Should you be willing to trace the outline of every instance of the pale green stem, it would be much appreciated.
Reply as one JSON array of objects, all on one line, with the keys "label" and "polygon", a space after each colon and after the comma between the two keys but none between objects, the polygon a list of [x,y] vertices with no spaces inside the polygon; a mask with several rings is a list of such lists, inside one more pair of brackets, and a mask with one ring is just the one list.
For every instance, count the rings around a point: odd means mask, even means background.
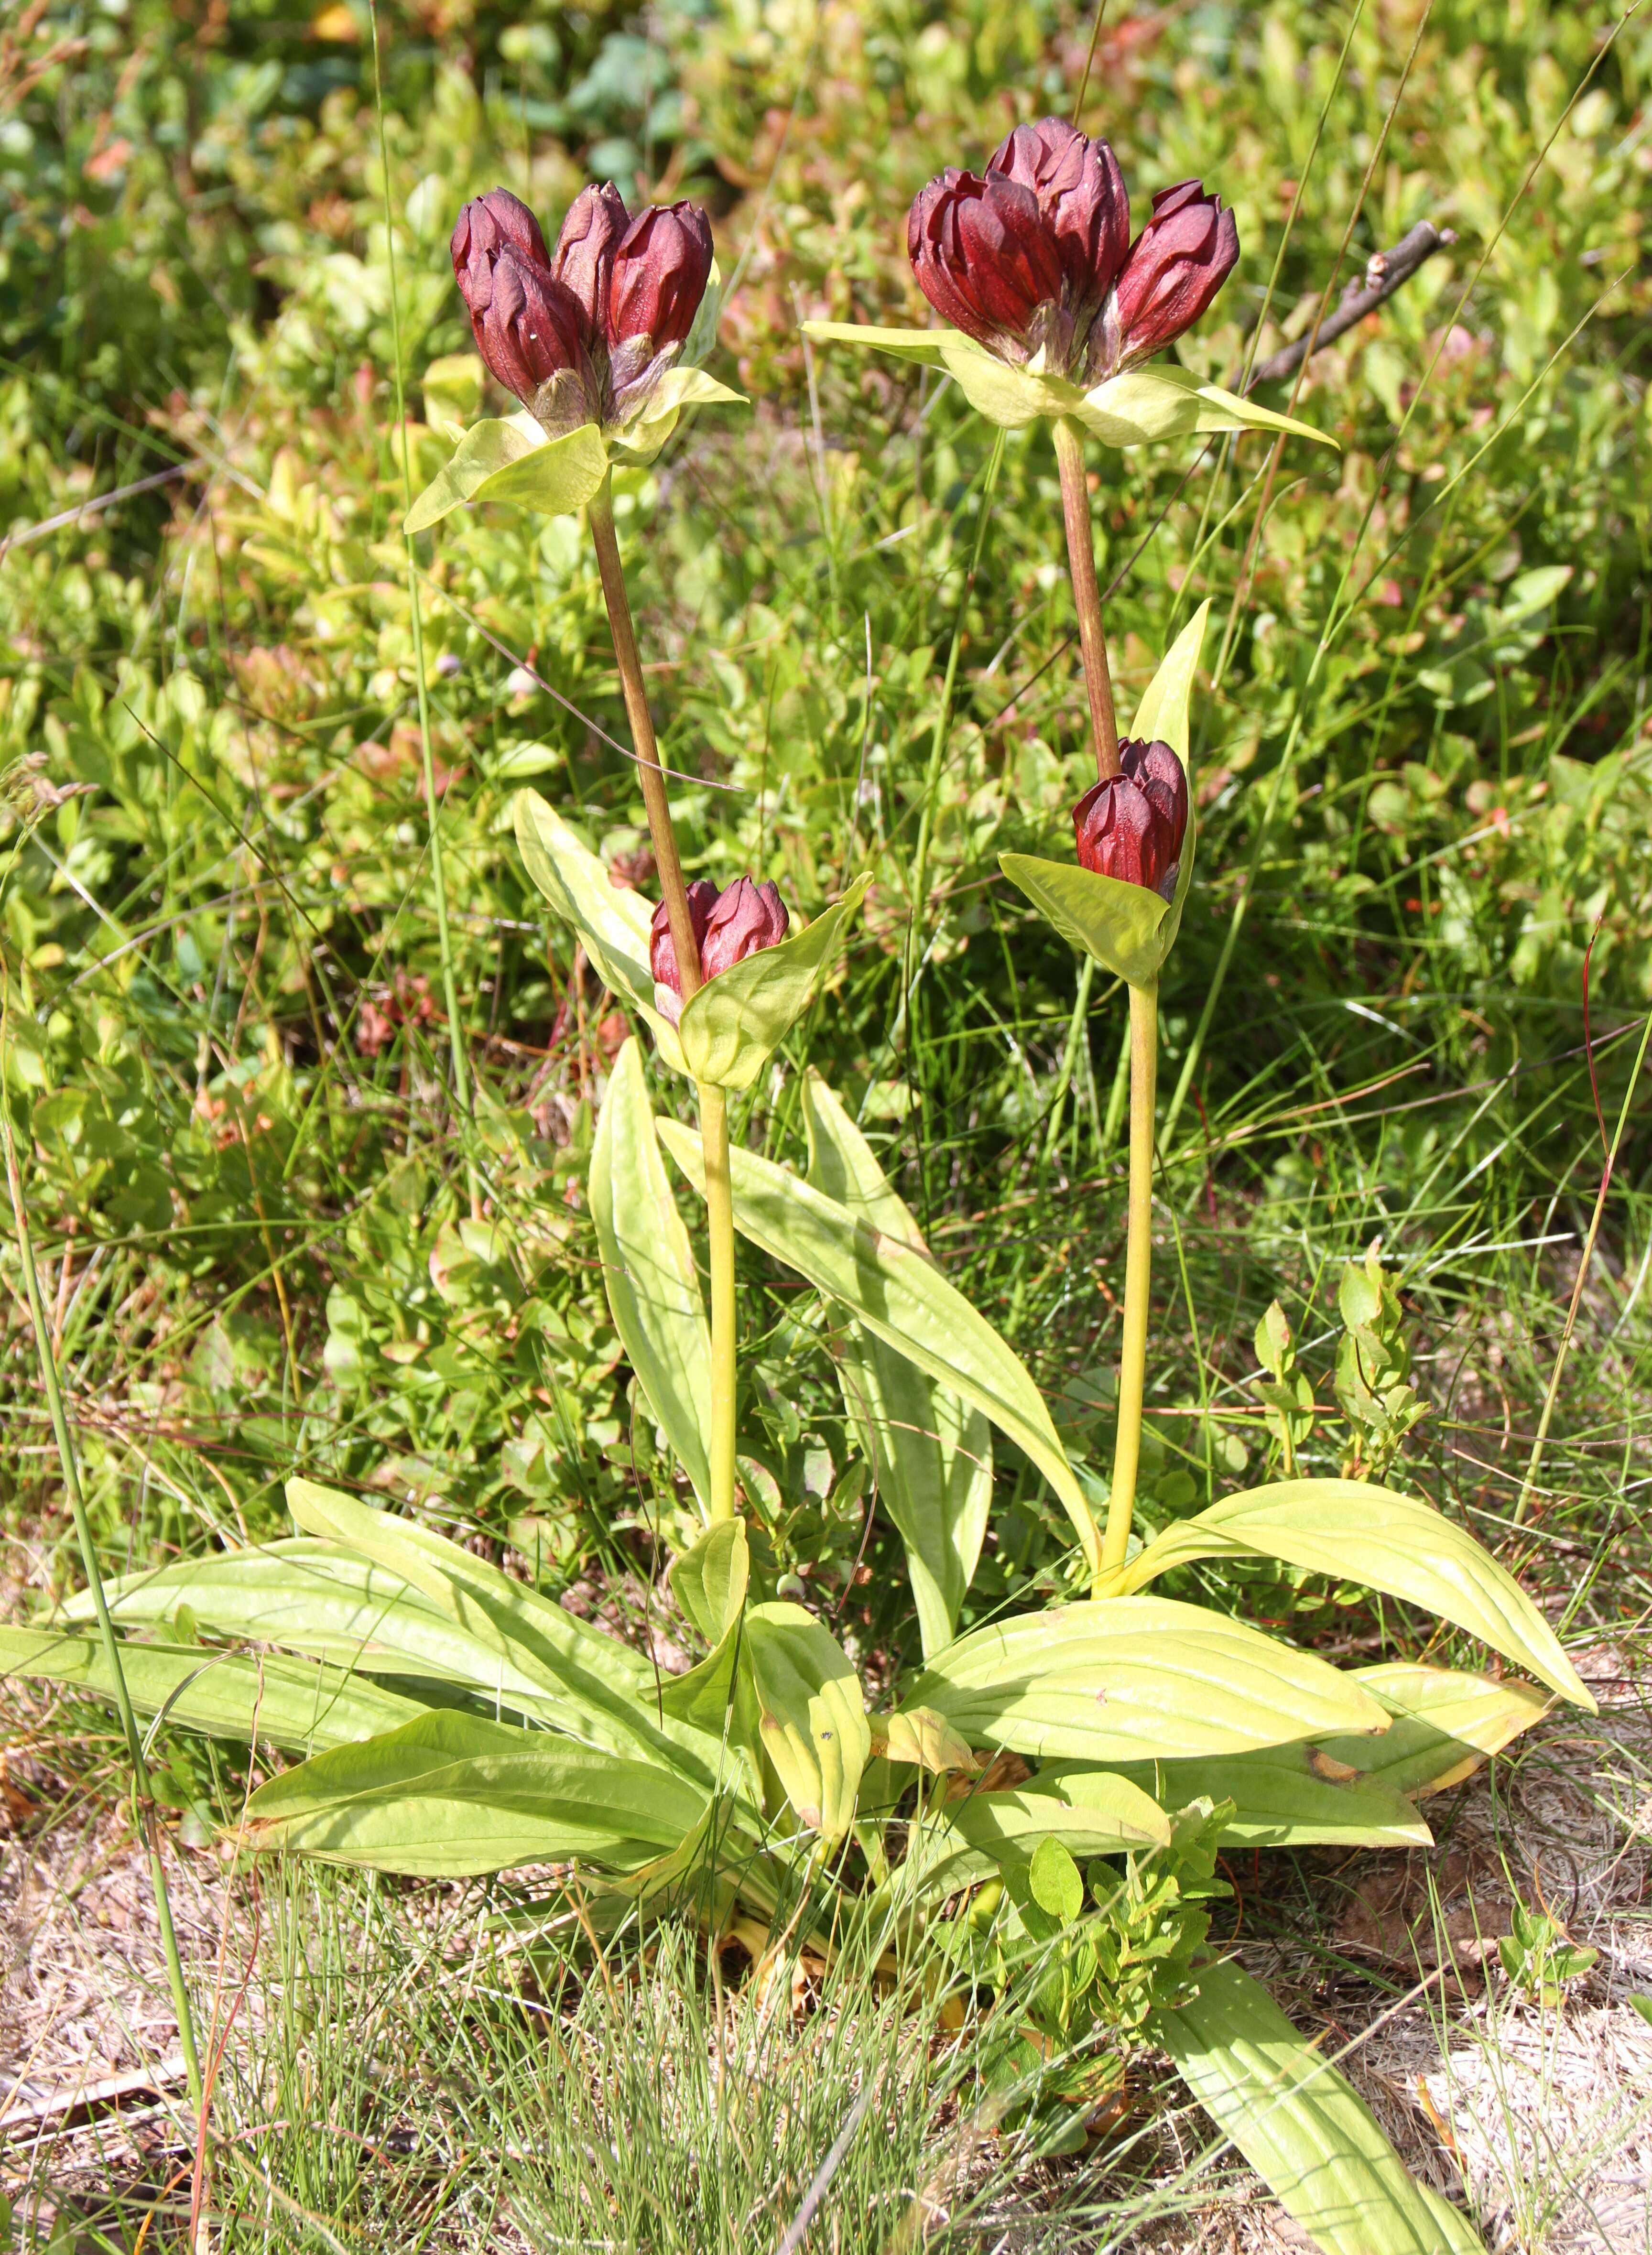
[{"label": "pale green stem", "polygon": [[1121,773],[1118,734],[1106,646],[1100,599],[1095,568],[1093,542],[1080,426],[1064,416],[1054,422],[1053,434],[1059,474],[1072,582],[1090,713],[1098,777],[1104,780]]},{"label": "pale green stem", "polygon": [[736,1366],[735,1235],[726,1094],[720,1086],[697,1083],[705,1176],[710,1270],[711,1352],[710,1516],[714,1524],[732,1520],[735,1511],[736,1417]]},{"label": "pale green stem", "polygon": [[157,1830],[147,1763],[108,1605],[61,1394],[51,1328],[40,1289],[10,1120],[0,1111],[9,1185],[25,1289],[36,1339],[38,1359],[63,1479],[129,1758],[138,1825],[145,1842],[158,1922],[191,2100],[198,2111],[201,2104],[201,2076],[190,2002],[179,1953]]},{"label": "pale green stem", "polygon": [[1157,1035],[1157,981],[1129,987],[1131,1045],[1130,1134],[1128,1239],[1122,1338],[1118,1382],[1118,1417],[1113,1475],[1101,1557],[1103,1580],[1124,1563],[1131,1525],[1140,1456],[1149,1302]]}]

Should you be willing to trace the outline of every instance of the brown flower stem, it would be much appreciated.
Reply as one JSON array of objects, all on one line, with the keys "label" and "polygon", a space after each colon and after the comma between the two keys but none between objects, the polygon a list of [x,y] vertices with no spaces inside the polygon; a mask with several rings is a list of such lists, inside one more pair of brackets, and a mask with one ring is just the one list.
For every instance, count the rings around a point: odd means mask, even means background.
[{"label": "brown flower stem", "polygon": [[610,480],[606,475],[588,510],[626,710],[635,748],[653,853],[676,956],[682,1000],[685,1005],[701,984],[699,953],[694,934],[622,566],[612,511]]},{"label": "brown flower stem", "polygon": [[1122,1335],[1118,1383],[1118,1416],[1114,1465],[1101,1558],[1103,1580],[1124,1564],[1132,1519],[1140,1457],[1150,1285],[1152,1183],[1155,1142],[1158,994],[1156,981],[1147,986],[1130,985],[1130,1127],[1128,1239]]},{"label": "brown flower stem", "polygon": [[735,1236],[726,1093],[719,1085],[697,1084],[706,1186],[710,1274],[711,1347],[710,1517],[714,1525],[732,1519],[735,1514],[736,1371]]},{"label": "brown flower stem", "polygon": [[1105,780],[1121,773],[1117,728],[1096,571],[1081,430],[1069,417],[1055,420],[1053,433],[1059,473],[1070,568],[1087,691],[1099,780]]}]

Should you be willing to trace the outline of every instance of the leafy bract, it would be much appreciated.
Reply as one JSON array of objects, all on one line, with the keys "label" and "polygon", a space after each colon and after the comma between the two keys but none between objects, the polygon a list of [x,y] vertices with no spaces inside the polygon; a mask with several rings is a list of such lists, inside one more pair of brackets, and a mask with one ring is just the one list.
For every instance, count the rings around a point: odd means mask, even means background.
[{"label": "leafy bract", "polygon": [[1190,777],[1190,800],[1187,827],[1170,901],[1149,888],[1089,871],[1072,861],[1058,861],[1016,854],[1001,855],[1002,871],[1072,946],[1093,956],[1107,970],[1133,985],[1147,987],[1156,980],[1177,934],[1193,868],[1198,825],[1191,786],[1190,717],[1191,698],[1210,607],[1207,601],[1182,630],[1144,692],[1129,734],[1133,738],[1162,741],[1177,753]]},{"label": "leafy bract", "polygon": [[1358,1750],[1365,1764],[1380,1760],[1393,1731],[1380,1737],[1284,1746],[1213,1759],[1125,1765],[1121,1773],[1167,1806],[1179,1807],[1202,1796],[1234,1804],[1223,1837],[1248,1846],[1299,1846],[1318,1844],[1369,1847],[1429,1845],[1433,1835],[1402,1792],[1341,1755]]},{"label": "leafy bract", "polygon": [[710,1508],[709,1430],[711,1389],[709,1334],[692,1253],[659,1155],[652,1113],[644,1084],[640,1043],[631,1036],[620,1049],[601,1105],[588,1177],[588,1198],[603,1262],[604,1285],[616,1328],[654,1418],[689,1478],[704,1512]]},{"label": "leafy bract", "polygon": [[1121,448],[1192,434],[1252,430],[1302,437],[1335,446],[1326,433],[1208,383],[1172,362],[1158,362],[1112,377],[1088,390],[1035,366],[1013,366],[948,326],[924,331],[810,320],[802,326],[811,339],[879,350],[909,361],[947,369],[976,410],[1003,428],[1022,428],[1040,418],[1071,418],[1102,443]]},{"label": "leafy bract", "polygon": [[[418,1718],[421,1703],[339,1668],[304,1658],[234,1654],[177,1643],[125,1641],[120,1647],[122,1671],[135,1710],[146,1716],[165,1711],[170,1722],[212,1736],[273,1744],[291,1751],[311,1752],[355,1743]],[[0,1626],[0,1679],[11,1675],[61,1685],[105,1700],[116,1697],[116,1683],[100,1637]]]},{"label": "leafy bract", "polygon": [[776,946],[761,950],[705,982],[682,1009],[678,1036],[685,1068],[695,1079],[737,1091],[750,1087],[774,1050],[811,1001],[819,978],[833,956],[846,924],[860,905],[871,879],[863,874],[839,903]]},{"label": "leafy bract", "polygon": [[662,1679],[657,1694],[663,1709],[714,1733],[725,1731],[742,1748],[751,1744],[754,1722],[749,1698],[740,1700],[736,1682],[744,1607],[749,1582],[749,1551],[743,1521],[736,1518],[707,1528],[690,1550],[672,1563],[669,1580],[680,1605],[712,1647],[706,1657],[683,1675]]},{"label": "leafy bract", "polygon": [[414,502],[404,523],[409,534],[424,530],[461,505],[480,502],[513,502],[552,516],[573,512],[594,497],[608,469],[608,456],[601,433],[594,425],[586,425],[558,439],[550,439],[526,410],[508,418],[482,420],[467,431],[450,460]]},{"label": "leafy bract", "polygon": [[1028,1755],[1102,1764],[1223,1754],[1339,1733],[1381,1731],[1388,1711],[1353,1678],[1238,1621],[1177,1601],[1117,1598],[1062,1606],[974,1630],[933,1658],[906,1698],[933,1708],[974,1745],[996,1745]]},{"label": "leafy bract", "polygon": [[685,407],[706,404],[749,404],[744,397],[714,379],[700,368],[679,364],[668,370],[657,380],[643,411],[629,423],[604,433],[612,459],[617,462],[644,464],[652,461],[674,431]]},{"label": "leafy bract", "polygon": [[[1093,1571],[1099,1562],[1099,1536],[1080,1487],[1063,1451],[1042,1396],[1013,1349],[946,1279],[924,1252],[874,1227],[846,1207],[757,1155],[735,1147],[731,1155],[735,1226],[748,1237],[849,1309],[865,1327],[984,1413],[1022,1447],[1047,1478],[1066,1508]],[[669,1154],[703,1196],[705,1170],[699,1137],[679,1124],[662,1120],[657,1128]]]},{"label": "leafy bract", "polygon": [[[902,1536],[925,1654],[949,1642],[977,1563],[990,1508],[992,1484],[991,1430],[987,1416],[892,1346],[851,1320],[838,1347],[839,1375],[847,1411],[875,1470],[879,1500]],[[926,1254],[916,1221],[887,1181],[869,1146],[827,1085],[812,1070],[804,1081],[803,1099],[810,1155],[808,1181],[871,1226]]]},{"label": "leafy bract", "polygon": [[1325,2255],[1484,2255],[1479,2237],[1448,2202],[1411,2178],[1367,2106],[1339,2071],[1297,2031],[1262,1986],[1232,1963],[1200,1969],[1198,1993],[1190,2003],[1157,2013],[1151,2026],[1196,2098]]},{"label": "leafy bract", "polygon": [[573,929],[603,983],[650,1024],[664,1060],[676,1071],[686,1071],[675,1029],[654,1008],[650,951],[652,906],[637,893],[615,886],[606,868],[539,793],[524,790],[515,801],[515,827],[519,850],[531,879],[562,919]]},{"label": "leafy bract", "polygon": [[1119,1595],[1139,1590],[1168,1569],[1202,1557],[1269,1556],[1342,1581],[1355,1581],[1425,1608],[1525,1667],[1571,1703],[1593,1711],[1596,1704],[1542,1615],[1509,1574],[1472,1535],[1420,1499],[1357,1480],[1322,1479],[1285,1482],[1231,1496],[1191,1518],[1172,1523],[1121,1570],[1110,1587]]},{"label": "leafy bract", "polygon": [[266,1782],[249,1802],[243,1836],[257,1849],[285,1847],[322,1858],[420,1876],[467,1877],[526,1862],[588,1859],[603,1871],[636,1877],[678,1857],[695,1839],[711,1805],[705,1791],[655,1763],[617,1759],[551,1736],[468,1716],[443,1713],[423,1718],[361,1745],[336,1748]]},{"label": "leafy bract", "polygon": [[860,1777],[870,1753],[871,1740],[860,1682],[853,1666],[828,1631],[805,1608],[785,1600],[749,1608],[743,1629],[757,1701],[760,1739],[801,1823],[830,1841],[842,1837],[853,1820]]}]

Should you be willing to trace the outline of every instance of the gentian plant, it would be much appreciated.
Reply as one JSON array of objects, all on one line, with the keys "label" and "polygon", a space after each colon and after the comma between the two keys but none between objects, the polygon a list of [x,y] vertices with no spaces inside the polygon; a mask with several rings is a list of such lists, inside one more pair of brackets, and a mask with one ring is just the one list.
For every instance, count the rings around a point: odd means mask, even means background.
[{"label": "gentian plant", "polygon": [[[1073,809],[1074,858],[1004,857],[1005,871],[1063,934],[1128,985],[1133,1043],[1128,1249],[1116,1451],[1104,1530],[1025,1364],[945,1272],[837,1094],[812,1072],[798,1091],[809,1156],[800,1173],[731,1143],[727,1099],[754,1085],[838,952],[865,882],[797,931],[773,885],[684,883],[606,496],[609,462],[643,458],[698,387],[711,258],[704,220],[684,206],[629,221],[612,189],[578,201],[551,255],[526,209],[498,191],[465,209],[453,247],[481,349],[528,416],[473,430],[418,507],[426,523],[467,499],[589,509],[644,787],[662,899],[622,889],[554,806],[526,791],[515,815],[525,868],[634,1022],[603,1096],[587,1186],[610,1310],[648,1409],[697,1500],[703,1528],[669,1573],[699,1656],[678,1675],[422,1524],[298,1479],[288,1484],[295,1536],[129,1577],[110,1592],[133,1704],[173,1722],[300,1753],[252,1795],[239,1840],[392,1872],[456,1876],[544,1865],[587,1937],[671,1907],[698,1921],[710,1945],[834,1953],[857,1935],[889,1976],[952,1983],[960,2022],[1031,1967],[1039,1982],[1018,2041],[1024,2103],[1058,2102],[1051,2143],[1075,2142],[1132,2041],[1156,2042],[1298,2220],[1335,2255],[1433,2255],[1479,2244],[1459,2213],[1409,2177],[1348,2082],[1300,2037],[1262,1987],[1205,1942],[1217,1848],[1426,1844],[1418,1798],[1465,1775],[1561,1700],[1594,1704],[1543,1616],[1474,1537],[1401,1486],[1302,1476],[1233,1495],[1140,1542],[1131,1528],[1146,1366],[1157,979],[1184,912],[1196,847],[1189,731],[1205,613],[1175,641],[1118,742],[1100,633],[1085,645],[1100,773]],[[1117,167],[1106,147],[1051,123],[1012,134],[983,177],[948,172],[917,199],[910,236],[917,274],[952,330],[846,334],[939,360],[998,421],[1054,421],[1078,584],[1090,547],[1079,434],[1121,445],[1205,429],[1301,430],[1177,373],[1139,365],[1206,306],[1237,256],[1232,218],[1192,184],[1168,193],[1133,244]],[[922,1653],[873,1699],[829,1626],[783,1590],[737,1486],[735,1231],[819,1295],[850,1416],[904,1546]],[[1399,1662],[1345,1669],[1224,1612],[1152,1593],[1172,1567],[1261,1557],[1395,1598],[1487,1646],[1518,1675]],[[1014,1443],[1067,1511],[1087,1595],[959,1627],[991,1510],[993,1432]],[[108,1661],[79,1598],[51,1629],[0,1631],[0,1667],[109,1694]],[[1360,1414],[1385,1437],[1411,1413],[1376,1255],[1344,1286],[1349,1338],[1382,1347]],[[1277,1310],[1257,1333],[1287,1456],[1308,1412]],[[698,1133],[650,1101],[643,1037],[663,1072],[694,1084]],[[668,1163],[706,1213],[707,1303]]]}]

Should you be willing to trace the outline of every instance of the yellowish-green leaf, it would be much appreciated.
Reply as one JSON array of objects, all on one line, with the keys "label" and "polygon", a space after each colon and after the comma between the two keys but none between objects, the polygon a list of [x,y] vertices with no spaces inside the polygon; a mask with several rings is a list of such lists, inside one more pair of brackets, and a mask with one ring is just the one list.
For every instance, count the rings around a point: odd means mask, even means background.
[{"label": "yellowish-green leaf", "polygon": [[1077,1779],[1071,1793],[1039,1783],[1012,1791],[965,1792],[949,1799],[909,1834],[906,1859],[890,1882],[889,1900],[903,1904],[930,1905],[1008,1868],[1024,1870],[1043,1841],[1055,1839],[1074,1859],[1163,1848],[1170,1838],[1170,1824],[1156,1802],[1130,1779],[1114,1771]]},{"label": "yellowish-green leaf", "polygon": [[973,407],[995,424],[1008,429],[1023,428],[1039,418],[1053,418],[1081,410],[1086,397],[1079,387],[1063,379],[1006,363],[972,340],[953,330],[943,330],[942,361]]},{"label": "yellowish-green leaf", "polygon": [[527,874],[559,916],[574,930],[603,982],[650,1024],[663,1059],[675,1071],[686,1071],[675,1030],[654,1008],[650,945],[652,907],[640,894],[615,885],[607,868],[539,793],[523,790],[515,801],[515,831]]},{"label": "yellowish-green leaf", "polygon": [[[849,1309],[865,1327],[978,1408],[1019,1444],[1044,1474],[1066,1508],[1093,1568],[1099,1559],[1098,1531],[1037,1388],[1014,1351],[919,1249],[883,1233],[840,1204],[756,1154],[736,1148],[731,1155],[735,1225],[745,1235]],[[661,1120],[657,1131],[671,1156],[703,1196],[704,1168],[699,1138],[679,1124]]]},{"label": "yellowish-green leaf", "polygon": [[871,879],[862,875],[840,901],[777,946],[761,950],[706,981],[682,1009],[678,1036],[686,1068],[695,1079],[739,1092],[751,1086],[773,1051],[810,1002],[821,973],[833,959],[845,927],[863,898]]},{"label": "yellowish-green leaf", "polygon": [[1149,987],[1157,978],[1168,948],[1162,936],[1170,912],[1169,903],[1154,889],[1086,869],[1075,861],[1057,861],[1009,852],[999,857],[1003,873],[1073,947],[1093,957],[1107,971],[1136,987]]},{"label": "yellowish-green leaf", "polygon": [[1468,1533],[1419,1499],[1368,1483],[1340,1479],[1303,1479],[1241,1493],[1168,1528],[1123,1568],[1111,1587],[1117,1595],[1139,1590],[1168,1569],[1202,1557],[1270,1556],[1343,1582],[1354,1581],[1414,1604],[1467,1631],[1531,1672],[1571,1702],[1594,1712],[1595,1704],[1543,1616],[1508,1572]]},{"label": "yellowish-green leaf", "polygon": [[[738,1670],[745,1602],[749,1583],[749,1553],[744,1522],[736,1517],[707,1528],[690,1550],[673,1563],[669,1577],[678,1602],[713,1648],[706,1658],[682,1675],[664,1679],[658,1695],[664,1710],[718,1735],[743,1753],[756,1746],[756,1711],[748,1677]],[[749,1787],[755,1796],[758,1789],[755,1772]]]},{"label": "yellowish-green leaf", "polygon": [[831,1841],[842,1837],[853,1820],[860,1779],[870,1753],[871,1738],[859,1680],[850,1661],[823,1625],[800,1605],[781,1601],[749,1608],[743,1631],[757,1702],[761,1742],[801,1823]]},{"label": "yellowish-green leaf", "polygon": [[1264,431],[1304,438],[1335,447],[1335,441],[1312,425],[1285,417],[1199,379],[1176,364],[1159,362],[1147,367],[1123,372],[1079,396],[1067,411],[1094,438],[1120,449],[1185,435],[1236,431]]},{"label": "yellowish-green leaf", "polygon": [[422,1876],[468,1877],[528,1862],[589,1860],[603,1870],[632,1876],[659,1865],[696,1838],[711,1806],[706,1794],[664,1767],[594,1752],[551,1736],[467,1716],[431,1715],[358,1746],[338,1748],[269,1781],[250,1797],[244,1833],[248,1844],[259,1849],[287,1848],[326,1860]]},{"label": "yellowish-green leaf", "polygon": [[959,333],[946,329],[920,330],[809,320],[802,324],[804,334],[816,342],[847,344],[857,348],[878,350],[915,362],[938,367],[943,365],[943,347],[947,338]]},{"label": "yellowish-green leaf", "polygon": [[1176,1601],[1119,1598],[1057,1607],[975,1629],[935,1656],[907,1696],[907,1703],[931,1706],[976,1746],[1005,1746],[1025,1755],[1099,1765],[1223,1754],[1339,1734],[1382,1731],[1388,1712],[1353,1677],[1233,1619]]},{"label": "yellowish-green leaf", "polygon": [[512,418],[479,422],[467,432],[449,462],[415,501],[404,523],[409,533],[425,530],[462,504],[486,502],[514,503],[552,516],[573,512],[593,498],[608,470],[608,455],[600,430],[589,424],[558,439],[551,440],[526,411]]},{"label": "yellowish-green leaf", "polygon": [[1358,1678],[1395,1718],[1381,1739],[1327,1743],[1325,1753],[1355,1766],[1388,1788],[1408,1795],[1428,1795],[1457,1784],[1547,1714],[1553,1699],[1515,1678],[1499,1679],[1399,1661],[1357,1670]]},{"label": "yellowish-green leaf", "polygon": [[1223,1837],[1248,1846],[1427,1846],[1433,1836],[1402,1791],[1367,1771],[1367,1766],[1382,1758],[1394,1732],[1378,1737],[1330,1740],[1316,1746],[1300,1743],[1209,1759],[1123,1765],[1123,1774],[1166,1806],[1178,1808],[1200,1797],[1234,1804]]},{"label": "yellowish-green leaf", "polygon": [[[422,1704],[348,1671],[310,1660],[269,1654],[252,1656],[172,1642],[126,1642],[121,1646],[122,1670],[133,1706],[143,1716],[165,1711],[169,1723],[212,1736],[271,1744],[305,1753],[355,1743],[418,1718]],[[102,1641],[96,1635],[0,1626],[0,1680],[11,1677],[54,1684],[111,1702],[116,1690]]]},{"label": "yellowish-green leaf", "polygon": [[[851,1320],[838,1349],[839,1373],[846,1408],[876,1474],[879,1501],[902,1536],[925,1654],[949,1643],[977,1563],[990,1508],[992,1485],[991,1428],[985,1416],[895,1348]],[[926,1253],[917,1223],[884,1177],[868,1144],[826,1084],[812,1069],[802,1091],[810,1156],[808,1181],[875,1230]]]},{"label": "yellowish-green leaf", "polygon": [[940,1716],[930,1708],[916,1707],[871,1718],[872,1751],[880,1758],[919,1767],[938,1774],[976,1774],[982,1766],[961,1736]]},{"label": "yellowish-green leaf", "polygon": [[1325,2255],[1484,2255],[1478,2235],[1447,2202],[1411,2178],[1367,2106],[1339,2071],[1297,2031],[1262,1986],[1234,1965],[1226,1963],[1200,1970],[1198,1997],[1184,2006],[1158,2013],[1150,2026],[1197,2099]]},{"label": "yellowish-green leaf", "polygon": [[637,1039],[632,1036],[619,1051],[601,1109],[589,1173],[588,1198],[603,1264],[604,1282],[615,1324],[652,1414],[694,1487],[703,1511],[710,1511],[709,1428],[711,1390],[709,1333],[692,1253],[660,1157]]},{"label": "yellowish-green leaf", "polygon": [[1131,739],[1166,742],[1187,767],[1191,757],[1191,701],[1211,605],[1207,599],[1183,629],[1143,692],[1128,733]]}]

